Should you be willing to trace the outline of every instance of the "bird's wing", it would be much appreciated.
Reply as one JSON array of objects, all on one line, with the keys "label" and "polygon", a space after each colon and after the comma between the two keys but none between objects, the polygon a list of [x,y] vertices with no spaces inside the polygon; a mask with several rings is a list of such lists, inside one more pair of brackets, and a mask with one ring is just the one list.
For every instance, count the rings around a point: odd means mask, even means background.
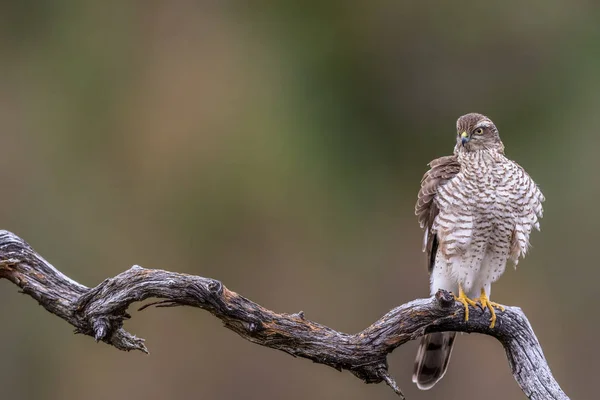
[{"label": "bird's wing", "polygon": [[510,257],[515,266],[518,264],[518,259],[526,254],[529,248],[529,239],[532,228],[540,230],[539,220],[543,215],[543,208],[542,204],[546,199],[539,188],[523,168],[514,161],[510,161],[512,164],[515,178],[518,184],[514,185],[511,199],[518,207],[518,212],[516,216],[516,224],[511,238]]},{"label": "bird's wing", "polygon": [[452,155],[439,158],[429,162],[430,170],[426,172],[422,179],[415,210],[420,226],[425,229],[423,249],[427,254],[427,262],[428,270],[431,274],[434,265],[438,242],[436,233],[431,231],[435,218],[439,212],[435,199],[438,189],[454,177],[460,170],[460,165],[456,155]]}]

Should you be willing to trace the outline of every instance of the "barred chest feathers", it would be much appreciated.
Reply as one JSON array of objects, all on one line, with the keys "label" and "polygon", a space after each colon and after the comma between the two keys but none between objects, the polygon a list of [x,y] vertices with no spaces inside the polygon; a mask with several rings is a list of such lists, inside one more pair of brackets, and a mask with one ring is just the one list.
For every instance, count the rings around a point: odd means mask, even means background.
[{"label": "barred chest feathers", "polygon": [[459,282],[463,283],[466,291],[476,283],[486,286],[497,280],[504,271],[507,260],[513,261],[516,266],[519,256],[526,254],[529,243],[529,236],[533,227],[539,229],[538,216],[541,217],[543,196],[533,181],[520,166],[493,149],[473,152],[462,152],[457,155],[461,167],[459,173],[447,184],[440,188],[435,200],[440,211],[434,222],[432,229],[437,232],[440,242],[438,255],[442,255],[439,260]]}]

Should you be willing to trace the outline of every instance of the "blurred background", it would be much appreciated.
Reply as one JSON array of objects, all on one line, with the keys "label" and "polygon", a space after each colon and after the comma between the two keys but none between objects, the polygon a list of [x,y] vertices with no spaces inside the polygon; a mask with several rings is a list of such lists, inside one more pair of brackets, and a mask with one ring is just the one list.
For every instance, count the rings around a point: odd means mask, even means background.
[{"label": "blurred background", "polygon": [[[599,274],[596,255],[600,211],[593,200],[600,194],[599,168],[600,80],[600,7],[592,1],[545,0],[497,2],[333,2],[136,1],[118,2],[24,0],[0,4],[0,134],[1,228],[18,234],[65,274],[91,287],[135,264],[221,279],[229,288],[277,312],[305,311],[306,317],[350,334],[361,330],[395,306],[428,294],[428,279],[421,247],[422,234],[413,212],[420,180],[430,160],[453,152],[456,117],[469,112],[481,112],[495,120],[510,156],[532,175],[547,197],[541,233],[533,233],[531,254],[493,286],[494,300],[523,308],[532,323],[557,380],[572,398],[593,398],[600,348],[594,345],[600,323],[593,318]],[[0,281],[0,390],[2,399],[316,399],[394,399],[386,385],[366,385],[351,375],[246,342],[206,312],[190,308],[156,309],[134,313],[124,327],[147,340],[151,354],[125,353],[81,335],[5,281]],[[466,393],[491,400],[524,398],[509,371],[503,349],[494,339],[479,335],[460,336],[447,375],[431,392],[421,392],[410,382],[417,342],[404,345],[389,357],[391,372],[409,399],[464,399]]]}]

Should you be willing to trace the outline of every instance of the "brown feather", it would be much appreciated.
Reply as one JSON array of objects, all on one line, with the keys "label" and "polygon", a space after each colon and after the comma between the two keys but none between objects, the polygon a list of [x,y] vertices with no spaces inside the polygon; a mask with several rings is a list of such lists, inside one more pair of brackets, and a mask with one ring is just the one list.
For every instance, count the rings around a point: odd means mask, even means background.
[{"label": "brown feather", "polygon": [[452,351],[455,338],[457,332],[439,332],[425,335],[421,339],[414,368],[412,380],[422,390],[427,390],[432,388],[445,374]]},{"label": "brown feather", "polygon": [[421,186],[415,208],[415,214],[417,215],[420,226],[426,229],[424,244],[425,242],[424,250],[427,255],[427,266],[430,273],[433,267],[438,244],[436,233],[431,231],[435,218],[439,212],[438,208],[435,202],[435,197],[439,188],[444,185],[460,171],[460,165],[456,155],[452,155],[439,158],[429,162],[430,170],[425,173],[421,181]]}]

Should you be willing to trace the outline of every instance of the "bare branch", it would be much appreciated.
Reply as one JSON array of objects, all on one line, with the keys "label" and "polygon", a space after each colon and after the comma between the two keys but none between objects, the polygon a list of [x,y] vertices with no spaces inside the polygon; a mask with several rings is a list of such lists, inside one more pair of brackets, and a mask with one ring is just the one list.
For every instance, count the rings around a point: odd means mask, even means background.
[{"label": "bare branch", "polygon": [[347,370],[367,383],[385,382],[401,397],[402,393],[388,372],[387,355],[400,345],[430,332],[455,331],[486,334],[495,337],[504,346],[513,375],[525,394],[531,399],[568,399],[553,377],[544,356],[540,345],[524,313],[518,307],[507,307],[505,312],[499,313],[495,329],[489,329],[489,315],[482,311],[471,312],[470,321],[464,322],[464,309],[449,292],[439,291],[434,297],[415,300],[393,309],[370,326],[356,334],[342,333],[307,319],[302,312],[291,314],[273,312],[229,290],[217,280],[162,270],[151,270],[135,266],[113,278],[107,279],[94,288],[88,288],[68,278],[43,259],[22,239],[7,231],[0,231],[0,278],[8,279],[37,301],[47,310],[65,320],[75,327],[75,332],[86,334],[122,350],[138,350],[148,352],[143,340],[123,330],[123,320],[130,318],[126,311],[130,304],[149,298],[165,299],[149,305],[163,306],[192,306],[206,310],[223,321],[225,327],[237,333],[246,340],[341,370]]}]

